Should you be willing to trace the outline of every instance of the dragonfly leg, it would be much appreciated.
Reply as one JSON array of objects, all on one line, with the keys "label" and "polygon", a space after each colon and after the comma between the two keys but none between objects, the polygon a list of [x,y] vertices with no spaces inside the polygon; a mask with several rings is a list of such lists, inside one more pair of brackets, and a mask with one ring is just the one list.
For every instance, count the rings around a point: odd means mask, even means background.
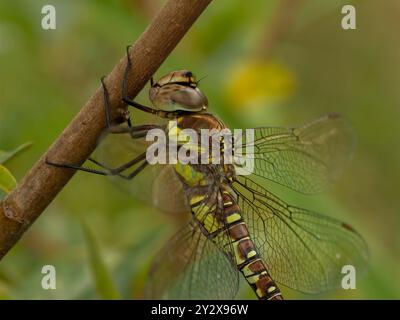
[{"label": "dragonfly leg", "polygon": [[[110,110],[111,110],[109,100],[109,95],[108,90],[104,82],[105,75],[101,78],[101,83],[103,90],[103,102],[105,118],[106,129],[106,133],[121,133],[120,131],[122,127],[118,125],[114,125],[111,123]],[[129,114],[128,110],[122,115],[128,125],[128,128],[122,133],[130,133],[132,137],[133,139],[134,137],[134,133],[132,128],[133,128],[129,115]]]},{"label": "dragonfly leg", "polygon": [[87,159],[92,162],[102,168],[107,170],[107,172],[114,172],[114,174],[110,174],[113,175],[117,175],[122,178],[130,180],[133,178],[140,172],[149,164],[147,163],[149,162],[145,161],[137,168],[131,173],[127,175],[124,175],[120,173],[116,173],[121,168],[125,166],[128,165],[128,167],[128,168],[124,168],[119,172],[121,172],[132,166],[130,166],[127,164],[131,164],[129,163],[125,164],[120,167],[115,169],[111,168],[92,158]]},{"label": "dragonfly leg", "polygon": [[108,90],[104,82],[105,75],[101,79],[102,89],[103,87],[104,103],[104,109],[106,128],[107,133],[117,134],[124,133],[130,133],[132,138],[141,138],[145,136],[149,130],[157,128],[163,129],[159,126],[155,125],[147,125],[133,126],[128,114],[124,115],[125,118],[128,125],[127,127],[123,127],[119,125],[112,125],[111,122],[110,112],[109,95]]},{"label": "dragonfly leg", "polygon": [[133,139],[136,139],[145,137],[150,130],[155,129],[159,129],[163,130],[164,129],[160,126],[156,125],[141,125],[137,126],[126,127],[116,126],[112,126],[108,132],[114,134],[124,134],[129,133]]},{"label": "dragonfly leg", "polygon": [[78,165],[74,164],[64,163],[58,163],[52,162],[47,159],[45,161],[46,164],[51,166],[63,168],[72,169],[78,170],[90,173],[102,175],[108,175],[109,173],[104,171],[93,169]]},{"label": "dragonfly leg", "polygon": [[130,180],[132,179],[145,168],[148,164],[147,160],[146,162],[145,160],[141,165],[137,167],[134,171],[126,176],[120,175],[120,177]]},{"label": "dragonfly leg", "polygon": [[112,127],[110,118],[110,114],[109,97],[108,90],[104,82],[105,75],[100,79],[103,91],[103,98],[104,104],[103,102],[105,118],[105,122],[107,130],[108,130]]},{"label": "dragonfly leg", "polygon": [[144,152],[132,160],[129,161],[115,168],[112,168],[105,165],[92,158],[89,158],[89,162],[90,161],[101,167],[111,173],[109,174],[112,175],[117,175],[126,170],[130,168],[140,162],[144,160],[146,160],[146,153]]},{"label": "dragonfly leg", "polygon": [[[75,164],[65,163],[58,163],[52,162],[46,159],[45,163],[52,166],[63,168],[78,170],[90,173],[102,175],[112,175],[112,176],[116,175],[127,179],[131,179],[141,171],[147,164],[146,157],[146,153],[142,153],[142,154],[130,161],[116,168],[112,168],[108,167],[101,163],[91,158],[88,159],[105,170],[105,171],[89,168]],[[120,173],[124,171],[141,162],[144,161],[135,171],[128,175],[123,175]]]},{"label": "dragonfly leg", "polygon": [[[129,127],[124,127],[117,125],[112,125],[111,122],[110,113],[109,96],[107,88],[104,82],[104,77],[101,77],[101,83],[103,88],[104,100],[104,110],[105,116],[106,132],[109,133],[120,134],[129,133],[133,139],[142,138],[146,136],[149,130],[157,128],[162,129],[160,126],[154,125],[145,125],[133,126],[129,118],[130,117],[126,118]],[[108,168],[98,163],[98,165],[107,170],[105,171],[89,168],[77,164],[67,163],[57,163],[50,161],[47,159],[45,160],[46,164],[62,168],[66,168],[83,171],[95,174],[104,175],[116,175],[120,176],[124,178],[127,177],[120,174],[123,171],[142,161],[145,157],[145,153],[138,157],[119,167],[115,168]],[[93,159],[90,160],[94,163]]]},{"label": "dragonfly leg", "polygon": [[[125,70],[124,75],[122,86],[122,99],[125,103],[129,105],[145,112],[153,114],[159,116],[163,118],[170,118],[177,114],[175,113],[177,112],[170,112],[158,110],[141,104],[136,102],[130,98],[127,92],[127,85],[128,81],[129,73],[132,67],[132,62],[130,57],[129,50],[131,46],[127,46],[126,50],[127,62]],[[151,85],[153,85],[154,81],[152,77],[150,80]]]}]

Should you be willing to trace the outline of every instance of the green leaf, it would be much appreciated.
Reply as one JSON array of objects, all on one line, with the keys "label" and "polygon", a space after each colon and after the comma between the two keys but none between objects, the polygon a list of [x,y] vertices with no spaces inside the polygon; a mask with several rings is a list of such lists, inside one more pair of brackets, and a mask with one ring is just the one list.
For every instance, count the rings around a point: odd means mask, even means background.
[{"label": "green leaf", "polygon": [[23,144],[15,149],[10,151],[4,151],[0,150],[0,164],[3,164],[7,161],[14,157],[18,154],[29,148],[33,143],[32,142],[28,142],[24,144]]},{"label": "green leaf", "polygon": [[7,193],[11,192],[10,191],[16,187],[17,183],[15,179],[11,173],[10,174],[9,170],[0,164],[0,189]]},{"label": "green leaf", "polygon": [[100,250],[96,241],[90,229],[86,223],[82,222],[82,226],[88,249],[89,257],[90,268],[94,277],[95,282],[98,295],[103,299],[111,300],[112,299],[119,299],[120,296],[116,289],[110,273],[101,255]]}]

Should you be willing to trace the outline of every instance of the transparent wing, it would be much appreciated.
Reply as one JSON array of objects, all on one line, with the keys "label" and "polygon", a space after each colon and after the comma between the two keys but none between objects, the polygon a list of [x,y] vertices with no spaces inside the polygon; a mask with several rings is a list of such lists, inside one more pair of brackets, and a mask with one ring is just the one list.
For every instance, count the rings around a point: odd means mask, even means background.
[{"label": "transparent wing", "polygon": [[303,126],[296,128],[288,128],[270,127],[254,129],[254,141],[246,141],[240,151],[238,158],[254,160],[254,167],[253,174],[273,181],[288,187],[296,191],[307,194],[320,192],[338,176],[349,159],[354,146],[354,134],[348,122],[337,114],[329,114]]},{"label": "transparent wing", "polygon": [[343,276],[342,271],[343,266],[348,265],[354,266],[358,276],[366,270],[368,257],[366,244],[359,234],[350,226],[340,221],[303,209],[289,205],[246,177],[238,177],[233,186],[238,198],[238,203],[243,211],[243,215],[254,241],[272,276],[275,280],[291,288],[308,293],[317,293],[340,287]]},{"label": "transparent wing", "polygon": [[[186,199],[181,181],[177,177],[171,165],[149,165],[130,181],[117,176],[109,176],[112,181],[121,191],[129,194],[139,200],[169,213],[178,214],[190,212]],[[102,139],[93,156],[95,159],[108,167],[117,167],[135,158],[144,152],[150,144],[143,139],[132,139],[129,134],[109,134]],[[125,172],[125,174],[133,171],[138,166],[134,166]]]},{"label": "transparent wing", "polygon": [[146,291],[146,298],[152,299],[233,299],[237,293],[238,287],[238,273],[231,259],[227,253],[219,249],[216,244],[202,233],[197,222],[192,220],[172,238],[158,254],[151,270],[149,284]]}]

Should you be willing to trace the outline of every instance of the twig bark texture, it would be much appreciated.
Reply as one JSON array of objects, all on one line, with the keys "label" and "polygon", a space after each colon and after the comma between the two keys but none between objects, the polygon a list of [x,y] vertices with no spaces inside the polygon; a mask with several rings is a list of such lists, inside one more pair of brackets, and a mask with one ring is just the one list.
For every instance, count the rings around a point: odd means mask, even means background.
[{"label": "twig bark texture", "polygon": [[[84,162],[94,149],[104,127],[103,94],[101,88],[99,88],[58,138],[21,181],[17,187],[4,200],[0,205],[0,259],[9,251],[22,235],[49,204],[74,174],[72,170],[51,167],[45,164],[46,157],[56,162],[63,162],[80,164]],[[129,77],[128,92],[131,97],[135,97],[140,91],[212,0],[169,0],[149,26],[131,48],[130,53],[133,64],[133,68]],[[121,100],[120,89],[127,57],[123,57],[105,80],[109,92],[113,118],[117,118],[118,110],[123,110],[125,107]]]}]

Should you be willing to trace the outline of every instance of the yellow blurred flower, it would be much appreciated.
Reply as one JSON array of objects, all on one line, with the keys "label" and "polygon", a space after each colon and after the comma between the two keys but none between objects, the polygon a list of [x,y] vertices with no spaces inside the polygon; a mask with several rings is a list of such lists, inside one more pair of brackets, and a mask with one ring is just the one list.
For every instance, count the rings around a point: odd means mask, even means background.
[{"label": "yellow blurred flower", "polygon": [[280,63],[274,61],[270,62],[254,60],[256,61],[243,62],[232,68],[232,72],[228,79],[225,90],[228,99],[233,105],[240,109],[249,107],[259,109],[272,102],[277,102],[286,99],[292,95],[294,91],[296,82],[293,73],[286,67]]}]

